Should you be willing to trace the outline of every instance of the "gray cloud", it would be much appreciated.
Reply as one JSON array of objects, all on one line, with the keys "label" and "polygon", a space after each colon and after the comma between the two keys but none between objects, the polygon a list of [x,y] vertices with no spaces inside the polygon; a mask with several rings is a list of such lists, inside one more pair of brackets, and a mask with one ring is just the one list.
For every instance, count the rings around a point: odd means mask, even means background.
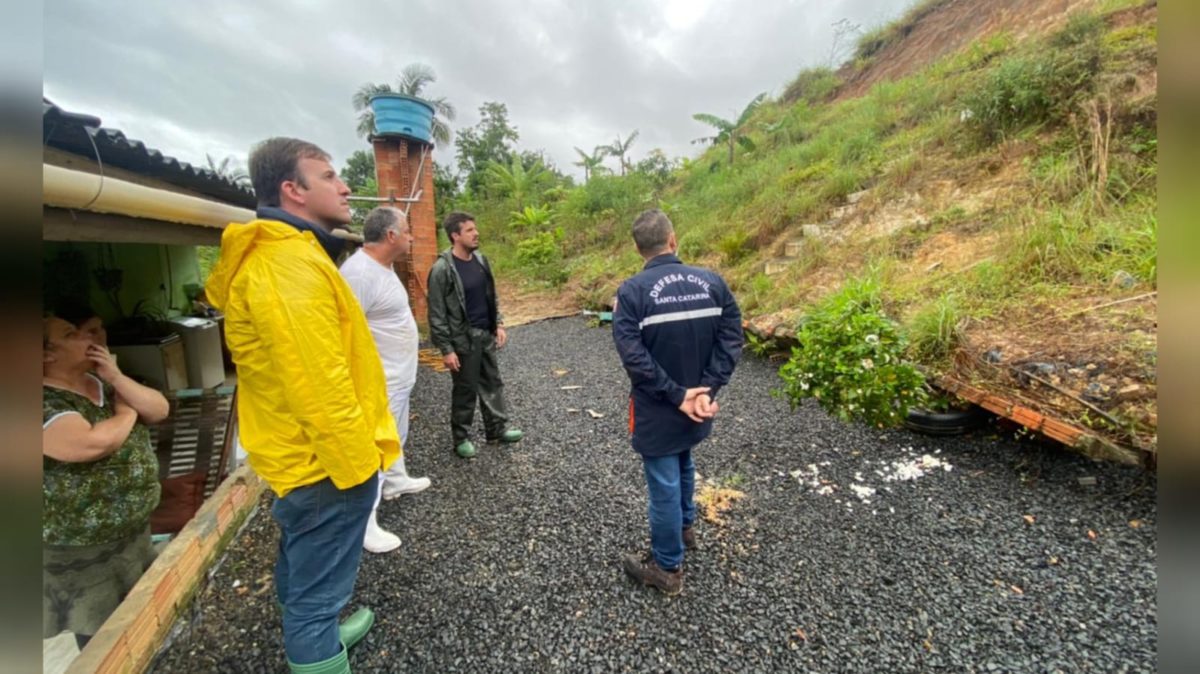
[{"label": "gray cloud", "polygon": [[[477,108],[486,101],[506,102],[523,149],[543,149],[561,169],[575,172],[573,145],[587,150],[639,129],[634,160],[659,146],[671,157],[698,153],[688,142],[706,130],[690,116],[697,111],[732,116],[760,91],[780,92],[800,68],[825,63],[833,36],[832,23],[844,17],[869,29],[897,17],[912,0],[761,0],[755,4],[730,0],[670,0],[658,3],[630,0],[487,2],[480,0],[411,0],[401,3],[305,0],[169,2],[49,0],[44,7],[44,89],[47,96],[67,109],[87,113],[185,161],[204,163],[204,154],[244,156],[251,143],[273,135],[295,135],[322,144],[340,163],[354,150],[369,147],[355,135],[356,118],[349,100],[364,82],[394,82],[402,66],[419,60],[432,66],[440,78],[426,93],[447,97],[460,111],[454,130],[478,122]],[[452,146],[435,151],[438,162],[453,163]]]}]

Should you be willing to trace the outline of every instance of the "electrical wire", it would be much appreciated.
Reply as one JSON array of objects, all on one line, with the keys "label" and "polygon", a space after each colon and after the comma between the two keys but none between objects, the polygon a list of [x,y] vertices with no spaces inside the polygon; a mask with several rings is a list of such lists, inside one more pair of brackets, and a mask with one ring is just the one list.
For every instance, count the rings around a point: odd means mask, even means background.
[{"label": "electrical wire", "polygon": [[95,158],[99,169],[99,175],[100,181],[95,195],[85,204],[80,207],[81,210],[85,210],[97,201],[103,190],[105,178],[104,167],[98,148],[94,139],[94,135],[92,131],[85,127],[85,132],[89,139],[93,148],[95,154]]}]

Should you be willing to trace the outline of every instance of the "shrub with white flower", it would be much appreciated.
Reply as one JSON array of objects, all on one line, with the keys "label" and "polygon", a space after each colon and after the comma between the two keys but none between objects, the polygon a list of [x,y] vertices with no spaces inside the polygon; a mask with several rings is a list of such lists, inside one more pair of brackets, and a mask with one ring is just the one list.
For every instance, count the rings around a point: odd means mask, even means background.
[{"label": "shrub with white flower", "polygon": [[846,421],[859,420],[881,427],[898,425],[903,421],[909,408],[923,404],[926,396],[923,376],[911,365],[901,360],[906,344],[895,323],[883,313],[878,283],[872,278],[849,281],[840,291],[821,302],[803,319],[797,334],[799,345],[793,348],[791,358],[779,371],[784,386],[775,392],[786,397],[794,409],[805,398],[814,398],[828,411]]}]

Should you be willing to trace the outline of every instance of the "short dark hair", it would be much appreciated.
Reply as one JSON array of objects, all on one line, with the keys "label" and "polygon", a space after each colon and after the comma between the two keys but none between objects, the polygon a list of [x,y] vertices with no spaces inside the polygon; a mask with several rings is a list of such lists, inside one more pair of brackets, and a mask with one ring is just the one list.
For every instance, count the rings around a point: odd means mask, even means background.
[{"label": "short dark hair", "polygon": [[328,161],[332,157],[316,145],[299,139],[283,137],[274,137],[261,142],[253,147],[249,156],[248,169],[257,198],[258,206],[280,207],[280,188],[282,183],[286,181],[298,182],[302,187],[307,187],[298,170],[299,159],[310,158]]},{"label": "short dark hair", "polygon": [[388,231],[394,228],[398,230],[408,222],[405,214],[397,208],[382,205],[371,210],[365,218],[362,235],[365,243],[377,243],[385,240]]},{"label": "short dark hair", "polygon": [[53,312],[46,317],[56,317],[65,320],[74,326],[78,327],[88,320],[94,317],[98,317],[98,313],[92,309],[90,305],[83,301],[78,299],[67,299],[61,301],[55,305]]},{"label": "short dark hair", "polygon": [[460,234],[462,224],[471,221],[475,221],[475,217],[469,213],[457,211],[451,213],[446,216],[443,222],[443,228],[447,236],[452,245],[454,241],[452,234]]},{"label": "short dark hair", "polygon": [[653,253],[657,253],[667,245],[670,235],[673,231],[673,226],[669,218],[661,209],[650,209],[642,212],[635,220],[632,227],[632,232],[638,252],[644,256]]}]

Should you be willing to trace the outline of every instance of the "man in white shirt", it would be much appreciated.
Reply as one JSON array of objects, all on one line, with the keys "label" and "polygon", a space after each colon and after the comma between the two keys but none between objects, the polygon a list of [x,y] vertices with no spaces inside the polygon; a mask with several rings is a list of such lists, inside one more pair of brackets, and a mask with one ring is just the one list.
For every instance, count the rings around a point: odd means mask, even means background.
[{"label": "man in white shirt", "polygon": [[360,303],[382,361],[387,384],[390,410],[395,419],[403,450],[401,456],[382,475],[379,492],[364,537],[364,549],[374,553],[384,553],[396,549],[401,543],[399,537],[381,528],[375,515],[381,498],[390,500],[401,495],[420,492],[430,485],[430,479],[408,477],[405,466],[405,455],[408,451],[409,405],[410,395],[416,380],[419,336],[406,291],[393,269],[394,262],[408,252],[413,239],[406,215],[393,207],[380,207],[371,211],[366,218],[363,231],[364,245],[341,265],[340,271]]}]

